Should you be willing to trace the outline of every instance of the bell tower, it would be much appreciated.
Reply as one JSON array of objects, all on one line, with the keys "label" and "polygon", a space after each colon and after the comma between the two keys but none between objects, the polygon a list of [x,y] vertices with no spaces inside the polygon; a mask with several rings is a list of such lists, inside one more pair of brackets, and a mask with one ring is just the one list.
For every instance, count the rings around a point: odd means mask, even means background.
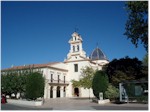
[{"label": "bell tower", "polygon": [[82,45],[83,40],[82,39],[80,35],[76,32],[75,32],[71,35],[71,39],[69,41],[70,46],[70,50],[67,56],[67,59],[71,57],[72,56],[78,56],[78,55],[86,58],[86,52],[83,50]]}]

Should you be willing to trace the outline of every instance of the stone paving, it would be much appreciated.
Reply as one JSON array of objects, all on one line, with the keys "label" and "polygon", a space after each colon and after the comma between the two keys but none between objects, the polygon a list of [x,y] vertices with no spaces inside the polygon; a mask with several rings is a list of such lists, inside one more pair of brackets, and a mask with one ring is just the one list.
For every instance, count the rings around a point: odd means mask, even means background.
[{"label": "stone paving", "polygon": [[43,106],[41,106],[41,108],[52,107],[54,111],[55,110],[96,110],[91,107],[92,106],[97,106],[97,104],[95,103],[90,102],[93,100],[85,99],[71,98],[55,98],[57,99],[52,99],[46,100]]},{"label": "stone paving", "polygon": [[55,98],[57,99],[52,99],[46,100],[43,106],[40,107],[43,108],[47,108],[52,107],[54,111],[55,110],[148,110],[148,104],[130,104],[132,103],[126,104],[115,104],[109,103],[104,105],[100,105],[96,103],[92,102],[92,100],[87,99],[71,98]]},{"label": "stone paving", "polygon": [[100,105],[96,103],[92,102],[93,101],[88,99],[74,98],[57,98],[53,99],[45,100],[45,102],[42,106],[36,107],[27,106],[15,105],[5,104],[1,106],[1,109],[4,110],[148,110],[148,104],[137,104],[133,103],[125,104],[114,104],[110,103],[102,105]]}]

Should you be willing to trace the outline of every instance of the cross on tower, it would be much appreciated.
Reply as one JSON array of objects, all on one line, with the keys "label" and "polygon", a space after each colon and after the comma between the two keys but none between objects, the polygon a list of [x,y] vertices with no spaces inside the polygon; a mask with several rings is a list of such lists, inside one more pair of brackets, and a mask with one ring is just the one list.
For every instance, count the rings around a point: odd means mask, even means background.
[{"label": "cross on tower", "polygon": [[76,26],[75,28],[75,32],[79,31],[79,30]]},{"label": "cross on tower", "polygon": [[98,49],[98,43],[97,41],[96,46]]}]

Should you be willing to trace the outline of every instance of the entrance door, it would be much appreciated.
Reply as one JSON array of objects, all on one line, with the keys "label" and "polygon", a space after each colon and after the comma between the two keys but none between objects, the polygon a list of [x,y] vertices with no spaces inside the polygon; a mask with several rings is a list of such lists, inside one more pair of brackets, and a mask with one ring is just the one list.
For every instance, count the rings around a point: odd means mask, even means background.
[{"label": "entrance door", "polygon": [[79,97],[79,88],[74,88],[74,95],[78,97]]},{"label": "entrance door", "polygon": [[57,97],[60,97],[60,86],[58,86],[57,89]]},{"label": "entrance door", "polygon": [[66,87],[65,86],[63,91],[64,93],[64,97],[66,97]]},{"label": "entrance door", "polygon": [[50,98],[53,98],[53,86],[51,86],[50,91]]}]

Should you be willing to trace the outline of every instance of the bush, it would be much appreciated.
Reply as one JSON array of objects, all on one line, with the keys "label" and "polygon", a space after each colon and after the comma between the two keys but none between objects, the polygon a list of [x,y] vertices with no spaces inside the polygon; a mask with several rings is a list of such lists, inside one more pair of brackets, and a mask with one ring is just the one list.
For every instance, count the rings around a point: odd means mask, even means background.
[{"label": "bush", "polygon": [[[12,72],[8,73],[10,72],[6,73],[5,75],[1,75],[1,92],[6,95],[9,95],[10,98],[16,98],[17,93],[24,94],[26,87],[25,88],[26,84],[27,75],[25,74],[11,73]],[[11,94],[12,94],[16,95],[12,97]],[[22,94],[20,97],[22,98]]]},{"label": "bush", "polygon": [[45,86],[44,81],[44,76],[43,78],[42,74],[36,72],[34,73],[30,73],[32,74],[28,75],[27,80],[26,91],[25,95],[26,93],[26,98],[28,99],[35,100],[40,97],[43,97],[44,93],[44,84]]},{"label": "bush", "polygon": [[119,97],[119,89],[115,87],[110,84],[109,85],[107,89],[107,91],[105,91],[106,98],[111,99],[109,100],[113,100]]},{"label": "bush", "polygon": [[93,80],[92,85],[93,92],[96,98],[97,97],[99,100],[99,93],[102,92],[103,94],[104,99],[105,97],[105,91],[107,90],[108,84],[108,78],[106,74],[104,73],[106,72],[101,71],[97,71],[94,76]]},{"label": "bush", "polygon": [[136,97],[136,100],[139,102],[148,102],[148,96],[145,96],[144,95]]}]

